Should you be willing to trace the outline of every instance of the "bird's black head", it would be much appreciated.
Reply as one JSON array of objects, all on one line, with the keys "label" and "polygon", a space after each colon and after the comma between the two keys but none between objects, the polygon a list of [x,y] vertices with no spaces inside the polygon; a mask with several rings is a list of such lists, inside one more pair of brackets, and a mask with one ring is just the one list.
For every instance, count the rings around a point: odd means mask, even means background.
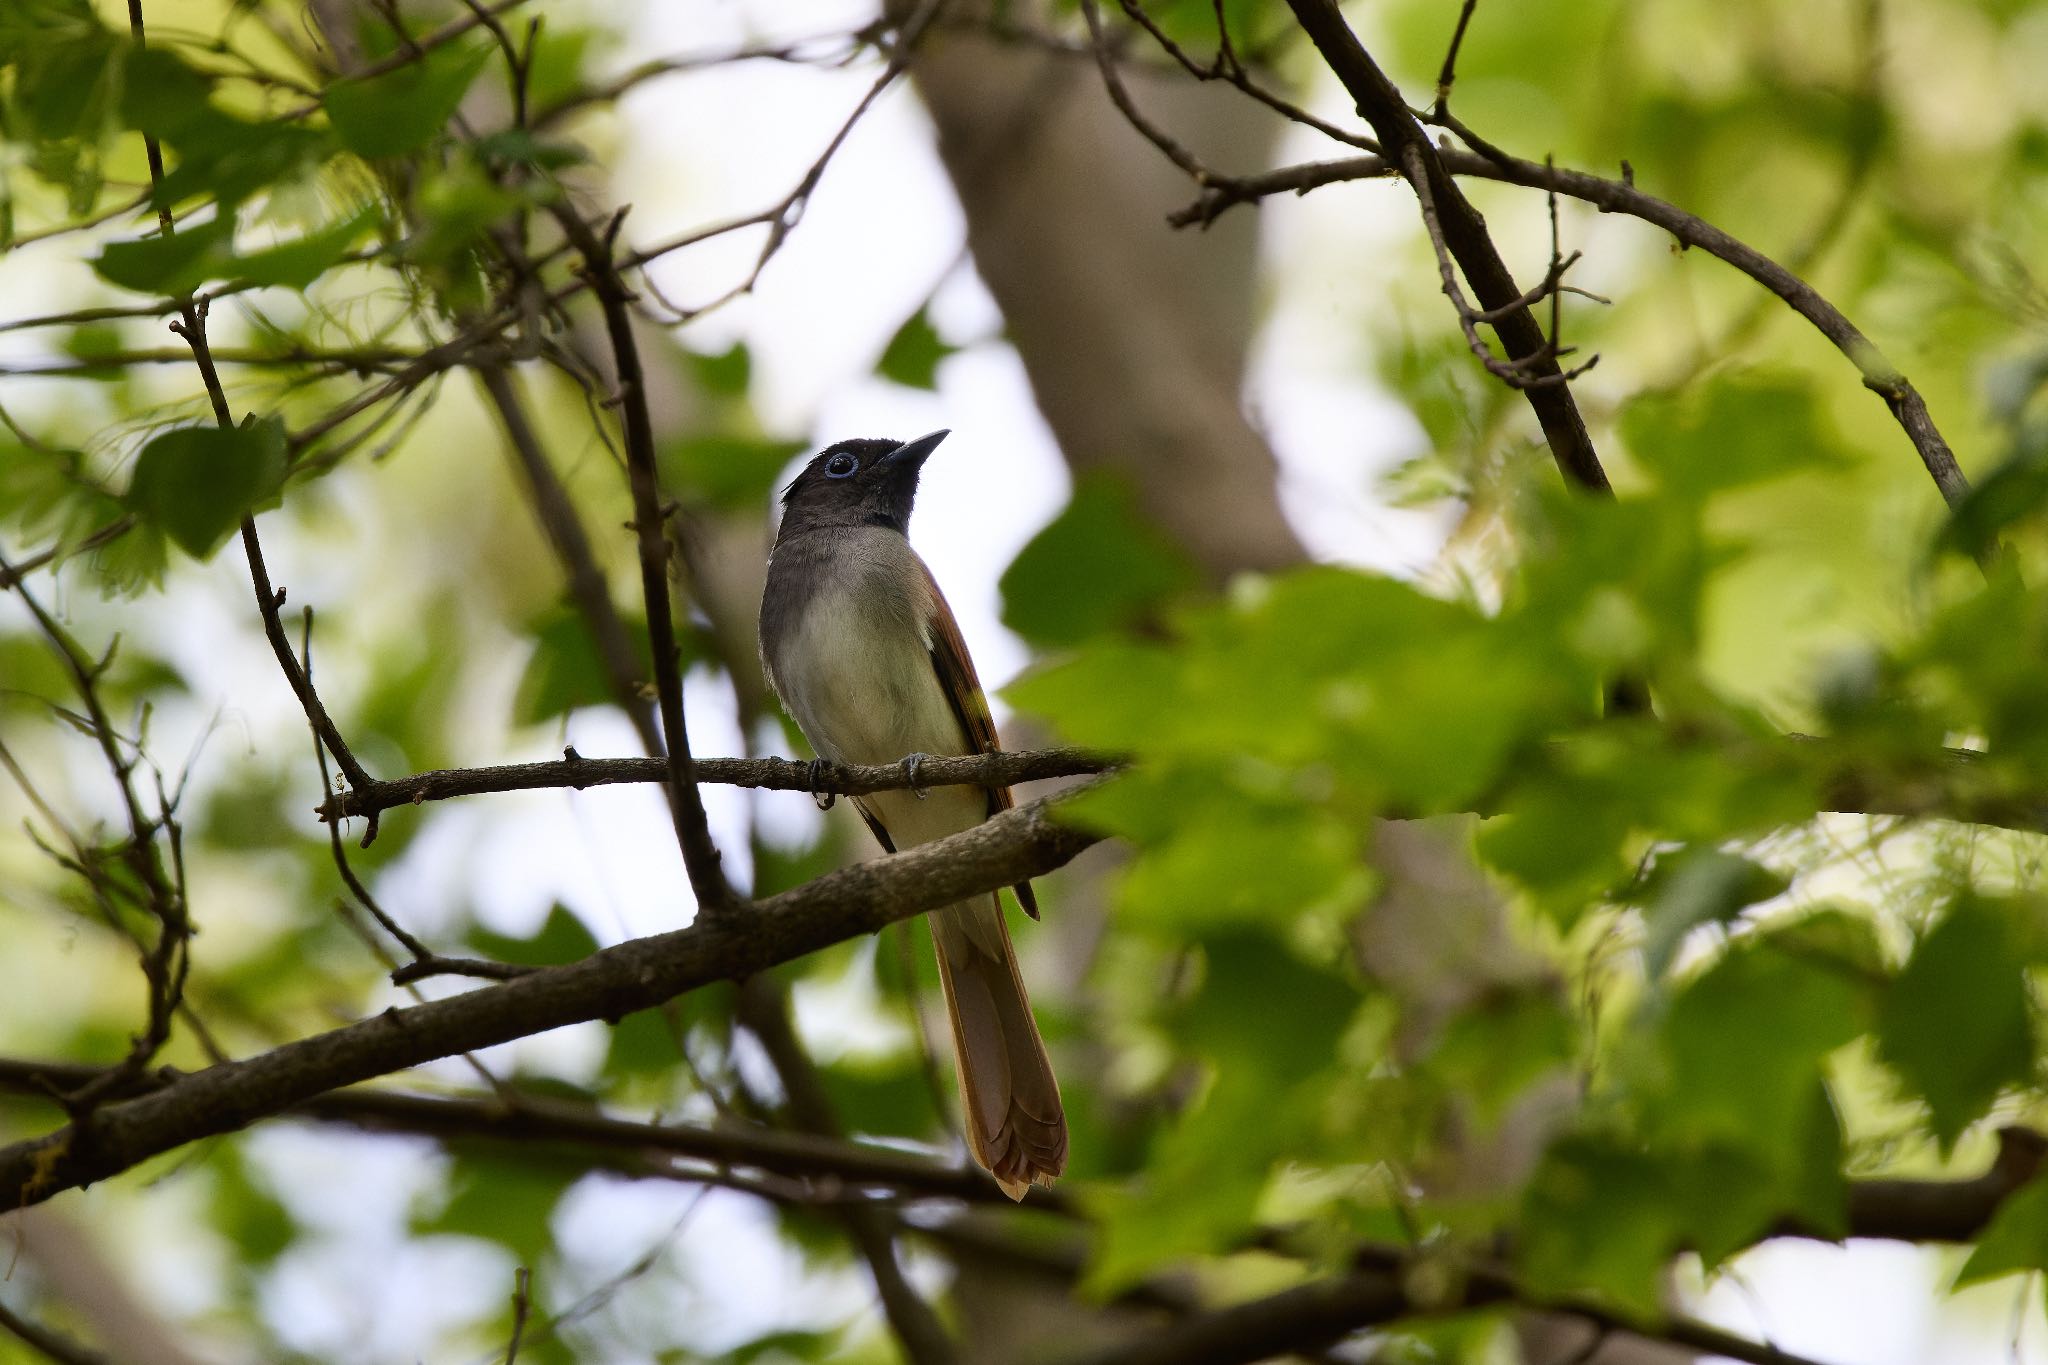
[{"label": "bird's black head", "polygon": [[906,534],[922,464],[949,433],[942,429],[906,443],[883,439],[853,439],[832,444],[814,457],[784,491],[785,512],[778,539],[826,527],[884,526]]}]

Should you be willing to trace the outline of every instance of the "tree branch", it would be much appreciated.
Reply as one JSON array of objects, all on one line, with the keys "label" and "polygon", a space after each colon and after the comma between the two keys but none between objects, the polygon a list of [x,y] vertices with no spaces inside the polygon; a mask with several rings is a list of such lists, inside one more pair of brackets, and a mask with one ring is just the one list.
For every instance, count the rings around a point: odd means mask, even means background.
[{"label": "tree branch", "polygon": [[[691,761],[688,770],[693,781],[816,794],[859,795],[878,791],[968,785],[996,787],[1046,779],[1092,775],[1113,770],[1121,759],[1076,747],[1028,751],[1001,751],[979,755],[926,757],[920,760],[914,785],[900,764],[866,766],[775,758],[715,758]],[[317,809],[322,822],[369,815],[386,809],[476,794],[552,788],[574,788],[665,781],[669,773],[665,758],[584,758],[572,749],[564,760],[469,769],[435,770],[370,784],[333,795]]]},{"label": "tree branch", "polygon": [[1139,1339],[1069,1361],[1067,1365],[1243,1365],[1281,1355],[1327,1347],[1357,1331],[1405,1319],[1453,1313],[1494,1304],[1519,1302],[1588,1319],[1608,1330],[1646,1337],[1757,1365],[1817,1365],[1809,1359],[1731,1334],[1677,1314],[1658,1324],[1628,1322],[1592,1305],[1535,1303],[1522,1299],[1505,1276],[1482,1269],[1471,1272],[1463,1291],[1441,1300],[1418,1301],[1403,1288],[1401,1265],[1390,1263],[1304,1284],[1261,1298],[1189,1317]]},{"label": "tree branch", "polygon": [[[1778,761],[1820,774],[1820,808],[1828,813],[1931,818],[2030,832],[2048,832],[2048,793],[2012,790],[1990,773],[1983,779],[1987,754],[1953,748],[1936,752],[1916,767],[1873,772],[1857,767],[1847,750],[1832,756],[1830,740],[1794,734],[1785,736],[1783,751],[1770,755],[1746,754],[1746,762]],[[404,806],[485,793],[666,781],[666,761],[646,758],[588,759],[572,750],[560,761],[423,772],[336,793],[316,809],[325,823]],[[690,770],[695,782],[838,795],[909,789],[913,784],[900,765],[860,766],[765,757],[695,759]],[[920,762],[915,786],[1002,785],[1113,772],[1129,759],[1083,748],[1057,747],[1039,750],[928,758]],[[1473,813],[1490,814],[1496,802],[1481,801]],[[1415,812],[1384,811],[1386,818],[1411,818]],[[1803,769],[1788,765],[1788,776]]]},{"label": "tree branch", "polygon": [[1481,218],[1446,170],[1443,160],[1397,90],[1352,33],[1334,0],[1287,0],[1296,17],[1373,128],[1387,157],[1402,171],[1423,204],[1433,210],[1443,244],[1470,283],[1483,310],[1508,310],[1492,326],[1512,364],[1528,377],[1518,384],[1535,412],[1557,464],[1568,481],[1591,492],[1609,493],[1609,483],[1548,341],[1528,307],[1511,307],[1523,294],[1496,250]]},{"label": "tree branch", "polygon": [[[1794,272],[1722,229],[1623,180],[1612,180],[1581,171],[1548,167],[1500,153],[1490,157],[1467,151],[1441,150],[1442,163],[1454,174],[1555,191],[1608,211],[1625,214],[1660,227],[1685,246],[1699,248],[1763,285],[1812,325],[1856,367],[1865,386],[1883,398],[1948,505],[1956,505],[1971,487],[1913,384],[1846,315]],[[1206,225],[1233,206],[1277,193],[1305,193],[1324,184],[1392,175],[1395,167],[1382,156],[1364,156],[1302,164],[1206,187],[1197,201],[1168,218],[1174,226]]]},{"label": "tree branch", "polygon": [[713,916],[731,907],[737,898],[721,867],[700,796],[690,773],[691,756],[684,714],[679,659],[668,589],[669,557],[657,472],[654,434],[629,306],[631,296],[619,273],[609,240],[601,241],[575,210],[560,206],[556,218],[582,257],[601,307],[612,350],[625,438],[625,445],[652,662],[668,768],[672,816],[689,880],[701,913]]},{"label": "tree branch", "polygon": [[925,911],[1047,873],[1101,838],[1057,822],[1043,799],[1000,815],[960,835],[830,874],[749,907],[747,913],[705,917],[684,930],[634,941],[468,994],[401,1009],[181,1078],[153,1093],[101,1108],[84,1123],[0,1148],[0,1206],[17,1207],[119,1173],[158,1153],[268,1117],[326,1092],[443,1057],[590,1020],[614,1019],[715,981],[737,979]]}]

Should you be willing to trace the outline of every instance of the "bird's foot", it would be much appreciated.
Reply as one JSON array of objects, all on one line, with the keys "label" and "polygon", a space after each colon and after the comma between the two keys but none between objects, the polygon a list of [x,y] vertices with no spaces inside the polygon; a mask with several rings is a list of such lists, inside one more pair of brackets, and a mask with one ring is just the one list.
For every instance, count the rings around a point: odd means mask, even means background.
[{"label": "bird's foot", "polygon": [[808,763],[806,771],[806,781],[817,807],[821,811],[829,811],[836,802],[837,794],[832,792],[819,790],[823,785],[826,761],[821,758],[815,758]]},{"label": "bird's foot", "polygon": [[901,765],[910,784],[910,789],[919,801],[926,799],[929,793],[919,782],[919,768],[930,755],[919,753],[912,753],[902,760]]}]

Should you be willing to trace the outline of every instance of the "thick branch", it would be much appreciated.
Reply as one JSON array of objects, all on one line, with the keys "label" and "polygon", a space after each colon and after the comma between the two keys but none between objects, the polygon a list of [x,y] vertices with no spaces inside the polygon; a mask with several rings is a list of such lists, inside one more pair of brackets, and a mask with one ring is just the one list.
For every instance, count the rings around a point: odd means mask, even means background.
[{"label": "thick branch", "polygon": [[705,917],[689,928],[620,945],[578,961],[448,999],[399,1010],[181,1078],[161,1090],[98,1110],[82,1130],[72,1126],[0,1149],[0,1206],[31,1204],[128,1169],[147,1158],[272,1115],[336,1089],[433,1060],[588,1020],[618,1018],[714,981],[737,979],[930,909],[1049,872],[1097,841],[1099,836],[1057,823],[1044,800],[999,815],[969,832],[826,876],[732,914]]}]

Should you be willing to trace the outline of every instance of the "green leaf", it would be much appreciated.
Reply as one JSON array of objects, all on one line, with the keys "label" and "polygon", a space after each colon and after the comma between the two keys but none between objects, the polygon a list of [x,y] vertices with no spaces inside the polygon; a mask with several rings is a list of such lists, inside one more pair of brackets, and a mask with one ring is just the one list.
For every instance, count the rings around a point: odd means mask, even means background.
[{"label": "green leaf", "polygon": [[2020,1271],[2048,1270],[2048,1179],[2036,1178],[2001,1202],[1973,1252],[1956,1277],[1957,1288]]},{"label": "green leaf", "polygon": [[928,304],[922,306],[905,321],[891,338],[876,365],[876,372],[891,381],[909,387],[930,390],[936,389],[936,371],[940,362],[958,349],[944,342],[928,320]]},{"label": "green leaf", "polygon": [[[567,605],[555,608],[527,628],[536,645],[514,694],[513,723],[524,726],[542,723],[584,707],[612,704],[617,700],[607,668],[582,614]],[[623,621],[635,647],[636,662],[643,677],[649,676],[644,624],[636,618]]]},{"label": "green leaf", "polygon": [[380,219],[375,206],[367,206],[345,219],[292,240],[233,259],[225,273],[257,284],[281,286],[303,290],[347,253]]},{"label": "green leaf", "polygon": [[1979,558],[1995,548],[2006,531],[2038,513],[2048,501],[2048,444],[2025,447],[1974,484],[1950,513],[1937,536],[1935,549]]},{"label": "green leaf", "polygon": [[1490,1130],[1529,1088],[1571,1066],[1578,1058],[1581,1041],[1579,1025],[1555,988],[1545,983],[1525,988],[1497,988],[1451,1016],[1425,1061],[1429,1073],[1449,1092],[1469,1102],[1479,1122]]},{"label": "green leaf", "polygon": [[657,454],[664,485],[720,509],[753,510],[765,503],[784,466],[806,448],[805,443],[713,431],[685,437],[666,443]]},{"label": "green leaf", "polygon": [[330,122],[342,144],[352,153],[371,159],[401,156],[423,148],[440,136],[472,83],[489,60],[493,49],[485,44],[451,43],[381,75],[341,80],[328,87],[322,99]]},{"label": "green leaf", "polygon": [[743,398],[748,392],[751,376],[751,354],[745,342],[737,341],[723,352],[705,353],[685,350],[682,354],[686,364],[700,386],[708,392],[723,397]]},{"label": "green leaf", "polygon": [[583,1163],[516,1151],[503,1145],[456,1144],[451,1199],[435,1216],[415,1222],[415,1231],[473,1236],[505,1246],[525,1267],[537,1266],[552,1244],[549,1218],[564,1193],[587,1169]]},{"label": "green leaf", "polygon": [[921,1064],[913,1050],[902,1050],[882,1057],[848,1056],[820,1068],[820,1078],[836,1112],[850,1132],[887,1136],[915,1136],[930,1132],[934,1118],[934,1097]]},{"label": "green leaf", "polygon": [[1070,646],[1090,637],[1140,621],[1169,596],[1190,587],[1197,579],[1192,566],[1177,544],[1142,518],[1126,485],[1100,474],[1082,478],[1065,509],[1025,545],[1001,578],[1005,623],[1037,645]]},{"label": "green leaf", "polygon": [[636,1011],[611,1024],[605,1067],[607,1073],[614,1076],[665,1076],[681,1062],[679,1039],[683,1026],[679,1004],[692,996],[685,996],[661,1008]]},{"label": "green leaf", "polygon": [[466,937],[469,944],[481,954],[498,961],[525,966],[547,966],[579,961],[597,951],[599,945],[586,926],[566,907],[557,903],[550,910],[543,924],[528,938],[512,938],[479,926],[472,927]]},{"label": "green leaf", "polygon": [[213,1193],[215,1224],[253,1266],[266,1267],[296,1239],[299,1228],[284,1205],[252,1177],[236,1143],[224,1144],[207,1163],[215,1178]]},{"label": "green leaf", "polygon": [[1692,929],[1707,923],[1726,924],[1750,906],[1780,895],[1788,886],[1786,879],[1748,858],[1711,848],[1688,850],[1681,856],[1660,860],[1648,886],[1644,951],[1646,970],[1652,978],[1661,977],[1678,948]]},{"label": "green leaf", "polygon": [[1869,1028],[1875,1007],[1875,983],[1843,967],[1792,955],[1769,940],[1745,940],[1683,988],[1671,1003],[1661,1031],[1670,1069],[1658,1123],[1675,1142],[1712,1138],[1764,1152],[1783,1153],[1786,1136],[1797,1132],[1827,1056]]},{"label": "green leaf", "polygon": [[224,209],[208,222],[182,226],[173,234],[109,243],[93,261],[93,269],[112,284],[138,292],[167,295],[190,294],[207,280],[231,274],[234,215]]},{"label": "green leaf", "polygon": [[1849,462],[1817,408],[1811,388],[1781,380],[1738,375],[1676,398],[1659,395],[1636,398],[1624,408],[1620,425],[1627,447],[1667,489],[1690,499],[1815,468],[1841,468]]},{"label": "green leaf", "polygon": [[1659,1313],[1665,1262],[1684,1243],[1682,1204],[1661,1166],[1644,1153],[1598,1136],[1571,1136],[1553,1145],[1545,1154],[1525,1193],[1517,1254],[1529,1291],[1541,1297],[1560,1297],[1594,1291],[1649,1317]]},{"label": "green leaf", "polygon": [[1034,669],[1005,688],[1001,694],[1014,706],[1052,721],[1063,736],[1074,743],[1124,749],[1143,744],[1167,720],[1179,714],[1182,664],[1171,651],[1156,645],[1101,642],[1070,661]]},{"label": "green leaf", "polygon": [[2034,1047],[2021,937],[2009,921],[2019,907],[1970,897],[1960,900],[1921,941],[1884,1000],[1879,1022],[1880,1053],[1912,1091],[1926,1100],[1934,1133],[1944,1154],[2006,1086],[2024,1083],[2033,1073]]},{"label": "green leaf", "polygon": [[192,427],[167,430],[147,443],[137,459],[125,501],[134,512],[163,530],[174,543],[198,560],[208,558],[240,522],[276,493],[285,471],[283,426],[277,419],[267,419],[236,428]]}]

